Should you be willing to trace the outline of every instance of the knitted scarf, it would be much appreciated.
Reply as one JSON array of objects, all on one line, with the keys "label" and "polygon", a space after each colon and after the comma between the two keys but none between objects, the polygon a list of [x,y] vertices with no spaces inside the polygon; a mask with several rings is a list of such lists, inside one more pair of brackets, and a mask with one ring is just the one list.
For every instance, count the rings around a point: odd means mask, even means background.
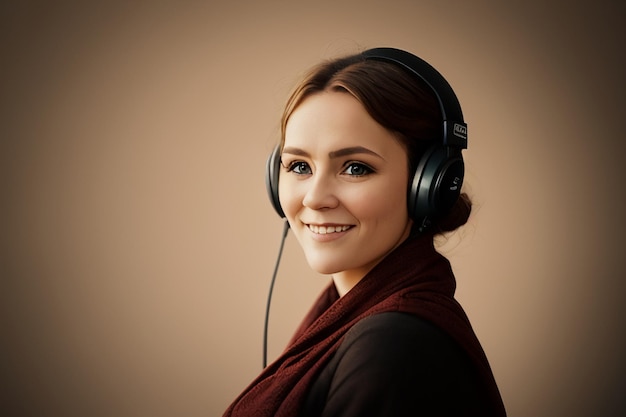
[{"label": "knitted scarf", "polygon": [[420,236],[408,239],[385,258],[345,295],[340,299],[333,284],[324,290],[302,322],[284,353],[264,370],[240,395],[225,412],[224,417],[290,417],[297,416],[310,387],[319,372],[328,362],[341,343],[348,330],[361,319],[374,314],[394,311],[414,314],[433,323],[448,333],[468,354],[479,372],[492,409],[484,412],[483,416],[506,416],[505,409],[488,361],[464,311],[454,298],[456,283],[449,261],[435,250],[431,236]]}]

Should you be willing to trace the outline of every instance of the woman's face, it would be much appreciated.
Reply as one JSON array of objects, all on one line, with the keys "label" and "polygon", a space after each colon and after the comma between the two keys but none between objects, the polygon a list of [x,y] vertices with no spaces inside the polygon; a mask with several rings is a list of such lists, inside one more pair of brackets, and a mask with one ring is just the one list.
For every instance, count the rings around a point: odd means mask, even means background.
[{"label": "woman's face", "polygon": [[279,189],[280,203],[312,269],[323,274],[341,274],[357,282],[361,278],[409,235],[412,223],[408,216],[407,204],[408,168],[406,151],[394,135],[371,118],[360,102],[351,95],[343,92],[321,92],[306,98],[292,113],[286,126],[284,149],[282,155]]}]

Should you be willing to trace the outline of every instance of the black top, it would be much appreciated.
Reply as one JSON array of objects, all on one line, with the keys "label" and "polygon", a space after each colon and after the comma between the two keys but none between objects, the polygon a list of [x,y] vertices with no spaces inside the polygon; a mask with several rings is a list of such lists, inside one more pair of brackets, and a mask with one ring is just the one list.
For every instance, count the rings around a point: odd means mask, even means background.
[{"label": "black top", "polygon": [[482,408],[479,381],[468,357],[450,337],[432,324],[414,315],[396,312],[389,312],[371,316],[360,321],[351,328],[337,351],[315,380],[307,396],[302,415],[307,417],[424,416],[464,416],[479,415]]},{"label": "black top", "polygon": [[261,372],[226,410],[223,417],[298,417],[307,416],[341,417],[377,415],[390,416],[416,415],[506,417],[506,411],[488,360],[466,314],[454,296],[456,281],[449,261],[435,249],[432,235],[422,234],[407,239],[373,268],[346,294],[340,297],[332,281],[327,285],[304,318],[284,352]]}]

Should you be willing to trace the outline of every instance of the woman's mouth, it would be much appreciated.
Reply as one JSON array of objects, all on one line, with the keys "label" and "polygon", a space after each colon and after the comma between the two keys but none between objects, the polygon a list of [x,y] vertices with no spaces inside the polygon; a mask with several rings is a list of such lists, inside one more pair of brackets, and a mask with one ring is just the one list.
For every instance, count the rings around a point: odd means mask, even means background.
[{"label": "woman's mouth", "polygon": [[307,228],[312,232],[316,234],[322,235],[344,232],[353,227],[350,225],[340,225],[326,226],[320,225],[306,224]]}]

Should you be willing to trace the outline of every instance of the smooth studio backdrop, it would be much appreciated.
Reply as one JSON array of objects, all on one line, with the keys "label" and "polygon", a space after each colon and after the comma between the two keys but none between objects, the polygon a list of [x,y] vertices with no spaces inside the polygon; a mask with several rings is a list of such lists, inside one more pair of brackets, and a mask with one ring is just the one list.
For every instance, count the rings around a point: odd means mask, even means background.
[{"label": "smooth studio backdrop", "polygon": [[[459,96],[469,127],[467,190],[477,203],[469,224],[441,245],[457,272],[458,295],[485,347],[511,417],[612,416],[624,413],[625,362],[624,204],[624,6],[618,1],[573,2],[431,1],[272,1],[6,2],[0,6],[0,412],[4,416],[80,416],[103,417],[218,416],[261,369],[263,315],[269,281],[277,253],[282,224],[270,207],[264,185],[264,161],[277,140],[280,113],[288,93],[300,76],[318,60],[377,46],[402,47],[428,60],[446,76]],[[289,235],[277,281],[270,323],[269,360],[279,355],[294,328],[329,278],[310,273],[294,238]]]}]

